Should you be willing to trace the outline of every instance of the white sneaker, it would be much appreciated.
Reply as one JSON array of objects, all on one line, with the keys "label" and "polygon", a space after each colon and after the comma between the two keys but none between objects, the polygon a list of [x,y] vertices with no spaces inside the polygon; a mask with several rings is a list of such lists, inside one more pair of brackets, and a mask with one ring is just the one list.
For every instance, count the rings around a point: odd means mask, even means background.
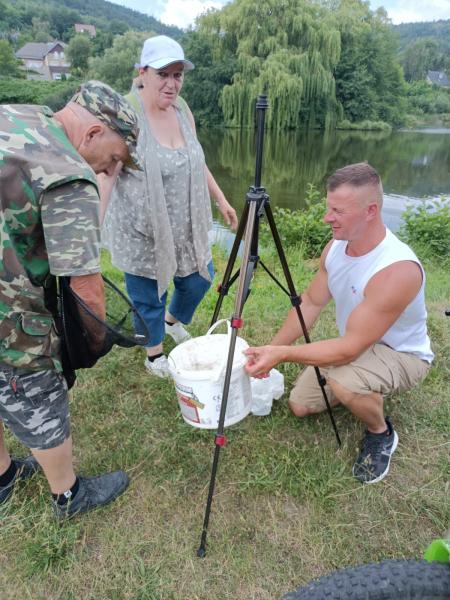
[{"label": "white sneaker", "polygon": [[150,373],[158,377],[162,378],[166,378],[170,376],[169,367],[167,358],[164,354],[163,356],[159,357],[153,361],[151,361],[147,358],[144,363],[145,366]]},{"label": "white sneaker", "polygon": [[165,333],[169,335],[174,340],[177,345],[191,338],[191,336],[181,323],[182,322],[177,322],[172,325],[165,324]]}]

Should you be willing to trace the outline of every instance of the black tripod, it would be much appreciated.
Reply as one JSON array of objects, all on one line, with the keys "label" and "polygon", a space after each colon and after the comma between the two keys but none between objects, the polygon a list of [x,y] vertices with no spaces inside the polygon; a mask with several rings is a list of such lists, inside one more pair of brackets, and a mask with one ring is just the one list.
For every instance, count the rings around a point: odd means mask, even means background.
[{"label": "black tripod", "polygon": [[[215,449],[200,546],[196,554],[200,557],[204,557],[206,553],[206,540],[220,450],[227,442],[223,432],[233,361],[238,330],[243,324],[242,311],[250,290],[250,285],[254,271],[259,263],[268,274],[290,298],[292,305],[296,310],[304,337],[307,343],[311,342],[300,307],[301,298],[296,292],[276,226],[265,188],[261,187],[261,177],[264,131],[265,112],[268,106],[266,94],[258,95],[256,104],[257,120],[257,136],[255,185],[250,187],[246,197],[246,204],[238,228],[235,239],[219,291],[219,296],[212,319],[211,324],[216,322],[224,298],[235,280],[239,277],[238,286],[233,316],[231,320],[231,333],[217,433],[215,435]],[[283,286],[266,267],[258,256],[258,242],[259,222],[265,213],[283,270],[288,289]],[[325,379],[316,366],[316,374],[339,446],[341,442],[325,389]],[[232,271],[245,230],[245,240],[241,268],[231,277]]]}]

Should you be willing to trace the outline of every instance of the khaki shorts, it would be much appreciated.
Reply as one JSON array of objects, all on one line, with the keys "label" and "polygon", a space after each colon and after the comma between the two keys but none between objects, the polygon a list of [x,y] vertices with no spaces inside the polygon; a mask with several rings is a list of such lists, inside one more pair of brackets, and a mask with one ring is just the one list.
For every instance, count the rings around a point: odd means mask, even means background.
[{"label": "khaki shorts", "polygon": [[[357,359],[349,364],[335,367],[321,368],[320,372],[327,380],[332,379],[350,391],[364,395],[374,392],[380,393],[384,396],[396,392],[401,392],[411,389],[424,379],[431,365],[412,354],[396,351],[384,344],[376,344],[371,347]],[[292,404],[304,406],[312,412],[320,412],[326,409],[325,403],[321,389],[318,383],[316,373],[313,367],[308,366],[298,377],[291,392],[289,402]],[[339,403],[327,384],[325,388],[331,405]]]}]

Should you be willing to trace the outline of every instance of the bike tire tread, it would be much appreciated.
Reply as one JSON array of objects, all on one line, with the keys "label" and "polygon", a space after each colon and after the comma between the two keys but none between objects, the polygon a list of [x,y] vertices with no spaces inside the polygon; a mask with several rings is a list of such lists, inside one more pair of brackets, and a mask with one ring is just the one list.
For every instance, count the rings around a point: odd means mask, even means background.
[{"label": "bike tire tread", "polygon": [[450,600],[450,565],[434,562],[430,563],[423,560],[386,560],[381,562],[343,569],[314,581],[305,586],[283,596],[282,600]]}]

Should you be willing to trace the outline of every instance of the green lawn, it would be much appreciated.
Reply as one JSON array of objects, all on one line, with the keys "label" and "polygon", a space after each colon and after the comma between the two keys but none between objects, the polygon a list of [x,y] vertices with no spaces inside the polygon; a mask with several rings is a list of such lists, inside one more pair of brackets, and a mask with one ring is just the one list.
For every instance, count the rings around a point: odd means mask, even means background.
[{"label": "green lawn", "polygon": [[[89,475],[117,468],[127,469],[132,481],[128,491],[109,507],[60,525],[53,521],[45,478],[40,474],[16,491],[11,501],[0,509],[0,597],[4,600],[72,600],[208,600],[212,598],[272,600],[317,576],[337,568],[392,557],[420,557],[431,539],[441,536],[450,522],[449,508],[450,320],[443,311],[450,306],[449,265],[427,266],[429,325],[436,361],[426,381],[414,391],[389,398],[386,410],[398,432],[400,441],[388,477],[380,484],[363,487],[350,476],[362,431],[361,425],[343,409],[334,410],[343,444],[339,450],[327,414],[299,421],[288,411],[286,395],[275,403],[270,417],[248,417],[226,431],[229,443],[221,452],[205,560],[197,557],[214,447],[213,431],[200,430],[185,424],[180,415],[172,383],[149,377],[143,366],[143,350],[116,348],[93,369],[80,372],[71,403],[76,470]],[[251,344],[267,343],[289,309],[289,301],[262,270],[258,268],[244,312],[245,325],[241,334]],[[189,327],[194,336],[206,332],[217,298],[214,284]],[[289,248],[288,258],[294,281],[301,291],[310,277],[314,264],[295,263],[296,253]],[[311,334],[314,340],[335,334],[331,307]],[[282,365],[287,391],[298,371],[294,365]],[[235,287],[222,306],[221,316],[232,315]],[[216,250],[216,283],[224,272],[226,259]],[[265,264],[282,278],[276,256],[263,256]],[[12,450],[24,455],[24,449],[8,436]],[[105,264],[106,271],[118,281],[121,277]]]}]

